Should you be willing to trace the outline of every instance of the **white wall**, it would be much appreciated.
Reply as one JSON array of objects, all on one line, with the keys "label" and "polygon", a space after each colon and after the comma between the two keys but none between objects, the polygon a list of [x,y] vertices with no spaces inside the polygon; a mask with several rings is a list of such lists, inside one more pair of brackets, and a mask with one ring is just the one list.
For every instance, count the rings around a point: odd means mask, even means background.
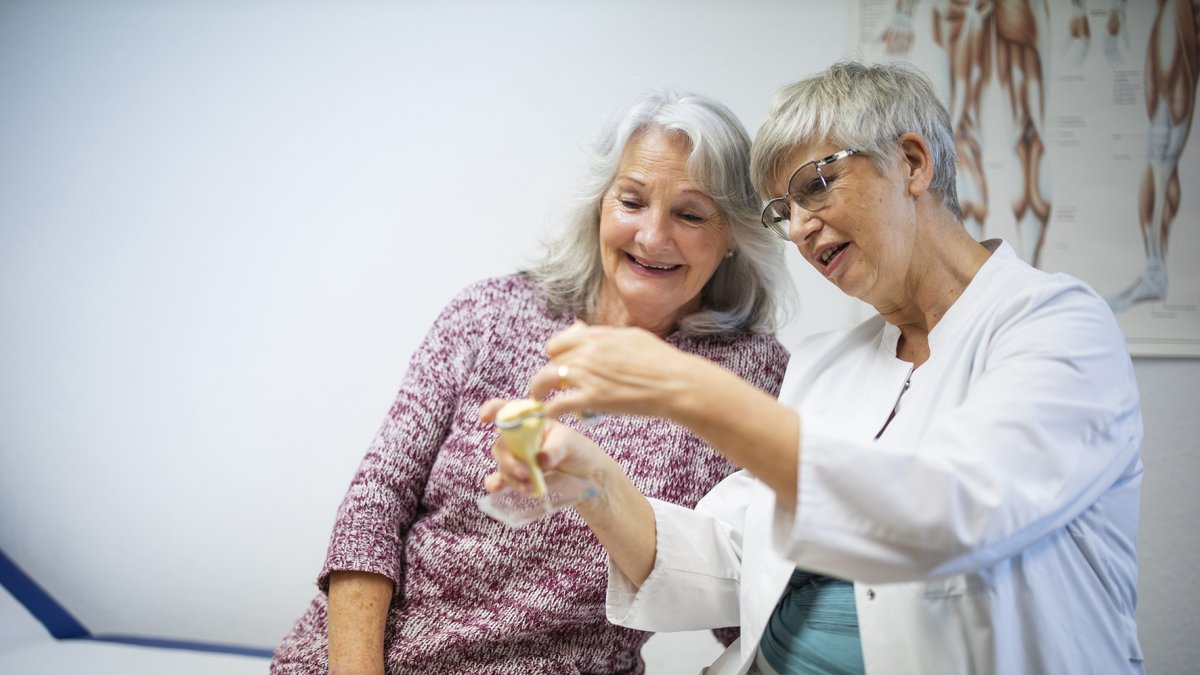
[{"label": "white wall", "polygon": [[[273,646],[310,599],[336,506],[399,383],[409,354],[440,307],[463,284],[519,267],[560,213],[583,163],[582,147],[617,106],[649,87],[666,84],[714,95],[728,103],[754,133],[775,87],[827,65],[847,51],[848,10],[834,2],[755,2],[456,2],[445,8],[386,2],[57,1],[0,3],[0,546],[93,630]],[[1197,662],[1200,650],[1178,637],[1181,621],[1195,625],[1196,590],[1170,582],[1200,563],[1194,531],[1197,417],[1188,406],[1200,377],[1200,362],[1139,363],[1148,408],[1142,631],[1152,666]],[[859,311],[792,257],[805,306],[783,338],[848,323]]]}]

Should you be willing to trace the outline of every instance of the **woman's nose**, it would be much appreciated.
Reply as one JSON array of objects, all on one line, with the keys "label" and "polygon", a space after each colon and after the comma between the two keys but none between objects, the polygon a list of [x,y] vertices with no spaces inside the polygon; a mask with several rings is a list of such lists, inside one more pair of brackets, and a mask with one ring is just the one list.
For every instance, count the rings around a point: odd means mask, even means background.
[{"label": "woman's nose", "polygon": [[670,214],[664,209],[648,209],[640,225],[636,236],[638,243],[648,250],[652,250],[663,246],[670,238]]},{"label": "woman's nose", "polygon": [[789,238],[794,244],[799,244],[820,229],[820,221],[813,212],[793,204],[790,210],[789,227]]}]

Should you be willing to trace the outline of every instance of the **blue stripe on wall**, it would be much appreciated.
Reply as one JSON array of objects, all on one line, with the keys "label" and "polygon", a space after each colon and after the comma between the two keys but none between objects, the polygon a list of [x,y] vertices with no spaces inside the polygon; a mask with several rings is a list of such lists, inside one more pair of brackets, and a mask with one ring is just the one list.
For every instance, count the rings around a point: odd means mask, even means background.
[{"label": "blue stripe on wall", "polygon": [[0,584],[5,588],[39,621],[45,626],[52,636],[58,639],[85,638],[90,637],[88,630],[0,550]]},{"label": "blue stripe on wall", "polygon": [[0,550],[0,584],[40,622],[44,625],[55,639],[79,639],[138,646],[251,656],[269,658],[273,652],[269,649],[178,640],[116,635],[106,635],[94,636],[61,605]]},{"label": "blue stripe on wall", "polygon": [[179,640],[116,635],[101,635],[89,637],[93,641],[159,648],[206,652],[270,658],[274,651],[270,649]]}]

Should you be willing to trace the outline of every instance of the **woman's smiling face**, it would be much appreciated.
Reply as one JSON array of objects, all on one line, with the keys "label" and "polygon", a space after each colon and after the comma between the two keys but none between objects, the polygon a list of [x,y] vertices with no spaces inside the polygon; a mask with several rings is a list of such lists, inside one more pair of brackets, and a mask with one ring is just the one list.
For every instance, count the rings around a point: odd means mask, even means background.
[{"label": "woman's smiling face", "polygon": [[604,277],[599,295],[598,316],[592,319],[601,323],[642,327],[664,336],[673,330],[679,319],[699,308],[701,291],[730,249],[727,224],[715,201],[701,190],[700,186],[687,175],[686,164],[691,149],[686,138],[653,128],[631,139],[626,145],[616,177],[601,201],[599,239]]}]

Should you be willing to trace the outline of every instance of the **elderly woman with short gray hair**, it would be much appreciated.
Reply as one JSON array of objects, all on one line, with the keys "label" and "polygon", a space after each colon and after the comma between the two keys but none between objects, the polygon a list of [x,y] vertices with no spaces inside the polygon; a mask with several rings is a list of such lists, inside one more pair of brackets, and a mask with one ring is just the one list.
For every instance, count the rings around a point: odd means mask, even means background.
[{"label": "elderly woman with short gray hair", "polygon": [[[538,265],[523,273],[479,282],[467,288],[443,311],[412,359],[399,394],[339,509],[316,598],[275,653],[271,673],[457,673],[641,673],[640,649],[650,634],[607,623],[604,610],[605,566],[603,549],[574,512],[561,512],[516,531],[482,514],[476,505],[496,431],[478,420],[477,409],[490,398],[524,398],[529,377],[546,363],[545,341],[578,320],[594,325],[637,327],[665,344],[734,372],[771,397],[777,394],[788,354],[772,336],[786,275],[777,241],[758,222],[759,201],[748,174],[750,138],[724,105],[703,96],[662,91],[649,96],[624,111],[601,134],[575,215]],[[662,419],[611,417],[592,424],[587,431],[646,494],[688,507],[736,468],[684,427]]]}]

